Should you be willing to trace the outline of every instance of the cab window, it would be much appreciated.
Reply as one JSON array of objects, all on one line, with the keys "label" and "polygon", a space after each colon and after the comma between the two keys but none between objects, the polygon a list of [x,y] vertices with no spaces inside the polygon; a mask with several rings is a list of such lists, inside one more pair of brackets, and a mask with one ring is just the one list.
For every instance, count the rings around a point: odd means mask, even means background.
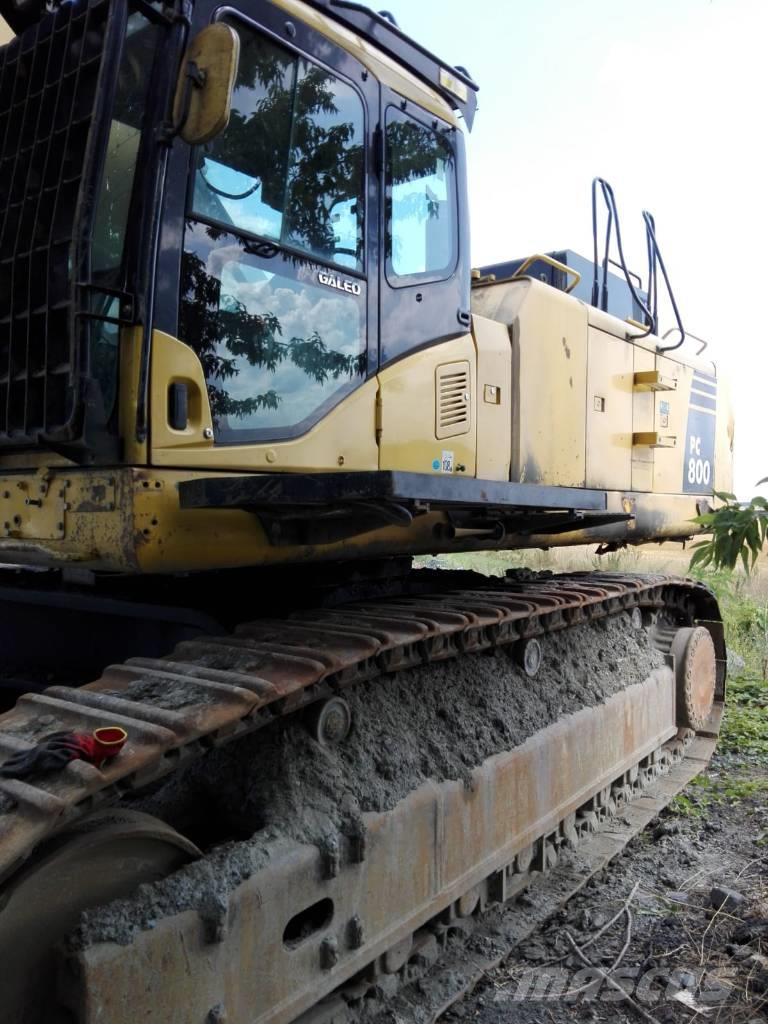
[{"label": "cab window", "polygon": [[457,203],[455,158],[448,129],[434,128],[389,106],[386,121],[386,272],[391,285],[408,284],[415,280],[436,280],[449,276],[454,270],[457,259]]},{"label": "cab window", "polygon": [[364,200],[364,115],[362,99],[352,86],[321,67],[235,20],[231,23],[241,36],[240,62],[228,129],[199,152],[194,183],[193,213],[241,231],[360,272],[363,268]]},{"label": "cab window", "polygon": [[275,252],[249,246],[234,235],[201,224],[188,227],[182,265],[180,336],[197,353],[204,370],[216,439],[223,443],[239,443],[293,436],[305,432],[316,420],[365,378],[365,303],[361,284],[328,272],[309,260],[282,260]]},{"label": "cab window", "polygon": [[225,131],[196,152],[182,265],[179,335],[200,357],[206,380],[217,442],[244,443],[294,437],[305,432],[364,379],[367,368],[367,315],[364,258],[364,109],[362,97],[349,83],[234,16],[227,19],[242,40],[231,118]]}]

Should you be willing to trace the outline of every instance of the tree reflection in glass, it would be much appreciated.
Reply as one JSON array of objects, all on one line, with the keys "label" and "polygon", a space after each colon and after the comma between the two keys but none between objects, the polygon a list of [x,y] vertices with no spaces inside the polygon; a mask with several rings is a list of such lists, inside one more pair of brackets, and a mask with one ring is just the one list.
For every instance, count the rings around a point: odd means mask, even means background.
[{"label": "tree reflection in glass", "polygon": [[295,257],[289,262],[262,245],[260,254],[247,251],[243,242],[212,226],[189,225],[182,269],[181,337],[195,350],[203,365],[217,436],[223,440],[245,440],[255,432],[293,427],[313,418],[325,403],[337,400],[363,378],[366,369],[364,298],[319,285],[317,264]]},{"label": "tree reflection in glass", "polygon": [[409,277],[413,275],[449,273],[455,264],[457,253],[455,161],[448,131],[430,128],[390,107],[387,112],[386,130],[385,249],[388,273],[394,277]]},{"label": "tree reflection in glass", "polygon": [[[364,262],[364,107],[359,93],[345,81],[232,17],[242,43],[229,127],[205,148],[198,150],[191,210],[182,265],[180,336],[199,354],[204,370],[218,440],[242,441],[294,435],[307,428],[363,379],[367,367]],[[397,275],[450,271],[456,252],[455,177],[450,132],[428,127],[391,109],[387,116],[386,256]]]},{"label": "tree reflection in glass", "polygon": [[182,268],[180,335],[198,354],[204,369],[217,439],[238,440],[297,432],[361,380],[366,371],[365,285],[356,281],[357,295],[320,284],[318,260],[363,272],[364,223],[364,116],[361,98],[351,85],[234,19],[230,22],[241,36],[241,54],[229,126],[198,155],[191,214],[187,228]]},{"label": "tree reflection in glass", "polygon": [[241,35],[241,55],[230,121],[226,131],[199,153],[193,207],[195,213],[321,259],[362,271],[364,218],[363,183],[364,119],[362,101],[353,88],[330,73],[235,21],[231,22]]}]

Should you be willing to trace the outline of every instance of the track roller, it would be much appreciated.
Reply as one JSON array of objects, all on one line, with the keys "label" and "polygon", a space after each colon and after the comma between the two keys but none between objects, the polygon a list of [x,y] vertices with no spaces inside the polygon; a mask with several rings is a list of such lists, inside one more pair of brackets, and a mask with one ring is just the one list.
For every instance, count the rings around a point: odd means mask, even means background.
[{"label": "track roller", "polygon": [[352,723],[352,714],[349,705],[342,697],[333,697],[319,703],[312,709],[309,722],[311,734],[321,746],[333,746],[339,744],[349,735]]},{"label": "track roller", "polygon": [[542,650],[539,641],[534,638],[520,641],[515,650],[515,656],[518,663],[529,677],[533,678],[538,674],[542,661]]}]

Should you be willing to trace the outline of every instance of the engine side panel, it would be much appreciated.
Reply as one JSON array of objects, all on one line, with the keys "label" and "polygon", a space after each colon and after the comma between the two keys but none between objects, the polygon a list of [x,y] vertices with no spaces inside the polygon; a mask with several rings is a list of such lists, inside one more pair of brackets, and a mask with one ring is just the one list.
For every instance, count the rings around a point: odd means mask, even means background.
[{"label": "engine side panel", "polygon": [[687,355],[657,353],[659,340],[610,315],[534,280],[522,279],[474,288],[473,311],[508,325],[512,341],[513,406],[512,477],[529,482],[603,487],[610,491],[711,496],[714,490],[731,491],[733,422],[727,385],[718,378],[714,365]]}]

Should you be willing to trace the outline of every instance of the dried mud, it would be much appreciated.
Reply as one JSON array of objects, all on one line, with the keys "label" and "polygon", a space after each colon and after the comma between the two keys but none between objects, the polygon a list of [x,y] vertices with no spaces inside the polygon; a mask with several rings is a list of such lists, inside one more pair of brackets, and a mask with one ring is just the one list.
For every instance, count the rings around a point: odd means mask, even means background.
[{"label": "dried mud", "polygon": [[363,684],[345,694],[353,713],[353,730],[345,742],[329,749],[318,744],[300,723],[277,723],[250,738],[214,752],[178,774],[156,792],[135,805],[196,838],[195,829],[215,820],[217,831],[248,838],[214,847],[204,859],[153,885],[142,886],[136,896],[86,913],[74,940],[80,946],[100,941],[129,942],[134,934],[167,914],[194,908],[213,921],[226,905],[226,894],[261,867],[285,840],[324,846],[337,842],[338,833],[359,834],[363,812],[388,810],[425,781],[461,780],[470,787],[472,770],[490,756],[512,748],[561,717],[597,703],[644,678],[664,661],[649,645],[645,630],[633,630],[625,613],[543,638],[543,663],[535,679],[528,678],[506,649],[440,662]]},{"label": "dried mud", "polygon": [[166,710],[172,710],[194,705],[212,704],[216,698],[208,690],[195,684],[193,680],[159,680],[148,678],[138,678],[123,689],[105,691],[108,695],[151,705]]}]

